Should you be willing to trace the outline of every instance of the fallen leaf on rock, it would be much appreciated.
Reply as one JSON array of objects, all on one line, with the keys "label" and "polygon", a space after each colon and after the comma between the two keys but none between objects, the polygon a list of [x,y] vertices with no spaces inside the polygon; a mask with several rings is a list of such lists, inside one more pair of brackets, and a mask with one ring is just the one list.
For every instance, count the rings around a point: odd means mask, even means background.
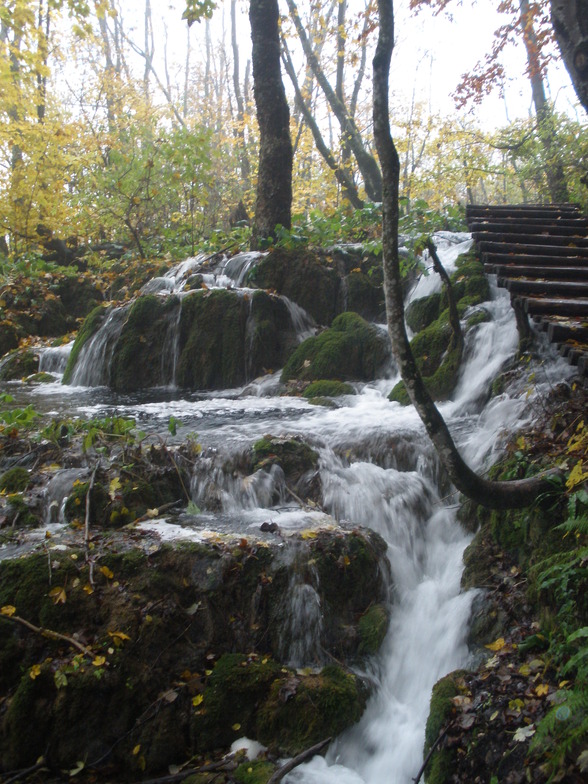
[{"label": "fallen leaf on rock", "polygon": [[527,726],[518,728],[514,734],[514,742],[523,742],[527,740],[535,734],[535,728],[533,724]]}]

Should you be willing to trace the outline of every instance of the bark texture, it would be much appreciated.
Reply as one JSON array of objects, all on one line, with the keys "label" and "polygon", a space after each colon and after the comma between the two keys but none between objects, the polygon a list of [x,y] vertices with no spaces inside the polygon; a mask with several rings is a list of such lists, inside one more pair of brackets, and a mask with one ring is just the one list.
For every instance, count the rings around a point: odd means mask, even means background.
[{"label": "bark texture", "polygon": [[461,457],[444,420],[434,403],[416,366],[404,325],[404,309],[398,250],[398,200],[400,165],[398,154],[391,135],[389,119],[389,71],[394,42],[394,21],[393,0],[378,0],[379,18],[379,37],[373,64],[373,115],[374,135],[383,178],[383,265],[388,329],[393,351],[409,396],[426,428],[444,467],[456,488],[479,504],[493,508],[510,508],[527,506],[549,487],[549,477],[542,475],[530,479],[507,482],[492,482],[481,477],[472,470]]},{"label": "bark texture", "polygon": [[584,108],[588,113],[588,0],[551,0],[551,15],[555,36],[562,55],[563,60],[572,80],[577,95]]},{"label": "bark texture", "polygon": [[251,28],[254,93],[260,136],[259,162],[255,214],[252,243],[255,249],[264,238],[274,237],[276,226],[280,224],[289,230],[291,226],[292,179],[292,164],[293,156],[289,125],[289,110],[281,75],[278,0],[250,0],[249,15]]}]

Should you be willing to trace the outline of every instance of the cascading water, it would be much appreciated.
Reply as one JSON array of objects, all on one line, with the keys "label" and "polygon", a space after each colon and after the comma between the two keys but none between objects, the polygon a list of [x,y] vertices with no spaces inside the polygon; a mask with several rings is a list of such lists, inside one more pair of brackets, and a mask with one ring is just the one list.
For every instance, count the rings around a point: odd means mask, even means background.
[{"label": "cascading water", "polygon": [[[301,398],[278,397],[277,373],[238,389],[173,399],[168,395],[114,400],[118,416],[133,416],[142,430],[166,434],[170,415],[179,420],[177,440],[197,431],[204,452],[196,463],[191,489],[192,499],[204,511],[176,525],[163,519],[143,523],[164,537],[198,537],[204,529],[256,536],[262,523],[277,527],[284,533],[338,520],[375,529],[387,541],[391,570],[389,633],[369,673],[377,688],[360,723],[335,741],[325,759],[318,757],[289,774],[287,781],[308,784],[409,784],[421,766],[425,725],[431,688],[439,677],[467,663],[466,630],[473,594],[460,593],[462,554],[468,540],[455,518],[454,499],[443,479],[435,454],[413,408],[390,403],[386,397],[398,377],[358,386],[356,395],[340,399],[337,409],[313,406]],[[491,319],[470,331],[462,375],[453,400],[439,406],[469,463],[479,471],[499,447],[503,431],[513,430],[528,414],[527,390],[501,394],[486,402],[491,379],[516,349],[516,329],[507,294],[494,290],[492,302],[483,304]],[[282,470],[261,471],[245,479],[239,473],[240,456],[268,432],[275,436],[300,436],[318,452],[324,512],[301,507],[285,485]],[[296,666],[313,665],[320,661],[320,600],[314,575],[301,571],[288,590],[290,617],[285,628],[290,642],[283,655]],[[86,416],[103,416],[113,410],[110,393],[50,385],[27,392],[53,402],[56,395],[68,410]],[[155,284],[151,291],[179,292],[194,274],[206,274],[201,261],[189,260]],[[468,247],[469,237],[461,235],[437,241],[440,257],[447,265]],[[97,340],[79,384],[90,385],[99,359],[108,353],[109,342]],[[234,262],[236,280],[242,280],[250,258]],[[419,296],[436,285],[432,275],[416,285]],[[553,362],[552,373],[560,381],[568,367]],[[125,311],[111,311],[117,329]]]}]

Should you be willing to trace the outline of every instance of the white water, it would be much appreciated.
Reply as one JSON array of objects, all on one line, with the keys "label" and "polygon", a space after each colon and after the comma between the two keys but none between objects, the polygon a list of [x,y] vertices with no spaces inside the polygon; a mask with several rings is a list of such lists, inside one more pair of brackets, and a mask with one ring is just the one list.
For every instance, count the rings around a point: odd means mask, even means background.
[{"label": "white water", "polygon": [[[38,388],[37,394],[86,416],[102,416],[115,410],[120,416],[134,416],[140,428],[165,434],[169,416],[179,418],[178,441],[195,432],[205,449],[192,481],[192,498],[205,511],[180,525],[161,519],[142,525],[163,538],[200,537],[258,532],[261,522],[276,522],[283,533],[334,523],[323,513],[301,510],[287,493],[280,470],[244,477],[224,465],[264,435],[299,435],[319,451],[324,508],[335,520],[372,527],[386,539],[392,574],[390,628],[383,647],[368,673],[378,686],[360,723],[334,742],[325,760],[320,756],[291,773],[286,781],[307,784],[409,784],[420,768],[429,698],[434,682],[446,673],[467,663],[468,653],[464,641],[473,594],[460,594],[462,553],[469,540],[455,520],[455,496],[444,499],[448,487],[439,484],[440,472],[436,456],[413,409],[389,403],[385,397],[397,378],[357,387],[358,395],[344,398],[335,409],[310,406],[304,399],[275,397],[279,385],[275,376],[259,380],[240,390],[227,390],[184,399],[142,400],[114,397],[91,390],[50,385]],[[468,337],[467,358],[454,399],[440,406],[467,460],[480,471],[500,448],[503,437],[530,414],[527,390],[515,388],[484,405],[491,380],[516,349],[516,331],[507,293],[493,291],[493,300],[485,305],[493,321],[478,326]],[[311,574],[291,586],[291,647],[283,654],[296,664],[317,662],[320,631],[320,605]],[[192,259],[165,282],[158,291],[179,289],[198,266]],[[449,262],[468,245],[463,236],[438,244],[442,262]],[[552,366],[552,376],[559,381],[569,371],[563,363]],[[433,275],[417,285],[418,295],[435,284]],[[535,380],[532,394],[541,394],[541,385]],[[96,354],[107,353],[108,346],[96,346]],[[245,259],[238,275],[250,262]]]}]

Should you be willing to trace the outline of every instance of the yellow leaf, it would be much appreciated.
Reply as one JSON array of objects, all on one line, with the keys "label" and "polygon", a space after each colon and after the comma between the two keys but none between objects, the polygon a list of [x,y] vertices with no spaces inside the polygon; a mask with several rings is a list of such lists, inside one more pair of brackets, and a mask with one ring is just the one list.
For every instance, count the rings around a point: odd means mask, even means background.
[{"label": "yellow leaf", "polygon": [[203,699],[204,699],[202,694],[199,694],[192,698],[192,705],[195,707],[199,706],[203,701]]},{"label": "yellow leaf", "polygon": [[524,663],[519,669],[519,673],[525,677],[531,674],[531,669],[527,663]]},{"label": "yellow leaf", "polygon": [[111,481],[109,485],[109,496],[113,501],[116,497],[121,487],[120,477],[114,477]]},{"label": "yellow leaf", "polygon": [[106,657],[102,656],[97,656],[92,660],[92,665],[96,667],[100,667],[106,663]]},{"label": "yellow leaf", "polygon": [[506,645],[505,639],[501,637],[496,640],[495,642],[485,645],[486,648],[494,652],[500,651]]},{"label": "yellow leaf", "polygon": [[133,748],[133,750],[132,752],[133,756],[137,756],[139,753],[141,749],[141,745],[139,744],[138,744]]},{"label": "yellow leaf", "polygon": [[159,511],[156,507],[152,509],[147,509],[146,513],[145,513],[148,518],[155,518],[159,515]]},{"label": "yellow leaf", "polygon": [[6,605],[1,608],[0,609],[0,614],[5,616],[10,617],[15,614],[16,610],[15,606],[10,605]]},{"label": "yellow leaf", "polygon": [[301,538],[306,540],[311,539],[317,538],[318,535],[316,531],[307,529],[307,530],[302,531],[301,536]]},{"label": "yellow leaf", "polygon": [[549,693],[549,686],[546,684],[539,684],[535,689],[537,696],[544,696]]},{"label": "yellow leaf", "polygon": [[100,571],[107,579],[111,579],[114,577],[114,573],[106,566],[102,566],[101,568],[100,566]]},{"label": "yellow leaf", "polygon": [[39,664],[34,664],[31,668],[29,672],[29,675],[32,680],[36,679],[41,673],[41,668]]},{"label": "yellow leaf", "polygon": [[66,604],[67,597],[64,587],[56,586],[50,590],[48,595],[50,596],[52,600],[55,605],[60,604]]},{"label": "yellow leaf", "polygon": [[588,472],[584,472],[583,467],[583,461],[578,461],[571,471],[566,482],[566,487],[570,490],[584,482],[584,480],[588,479]]},{"label": "yellow leaf", "polygon": [[86,584],[83,588],[83,590],[86,594],[90,595],[93,594],[94,590],[90,584]]},{"label": "yellow leaf", "polygon": [[236,723],[232,725],[232,728],[235,732],[241,729],[241,727],[240,723]]},{"label": "yellow leaf", "polygon": [[116,631],[112,632],[108,631],[108,635],[116,641],[127,641],[131,639],[128,635],[122,632],[118,631]]}]

